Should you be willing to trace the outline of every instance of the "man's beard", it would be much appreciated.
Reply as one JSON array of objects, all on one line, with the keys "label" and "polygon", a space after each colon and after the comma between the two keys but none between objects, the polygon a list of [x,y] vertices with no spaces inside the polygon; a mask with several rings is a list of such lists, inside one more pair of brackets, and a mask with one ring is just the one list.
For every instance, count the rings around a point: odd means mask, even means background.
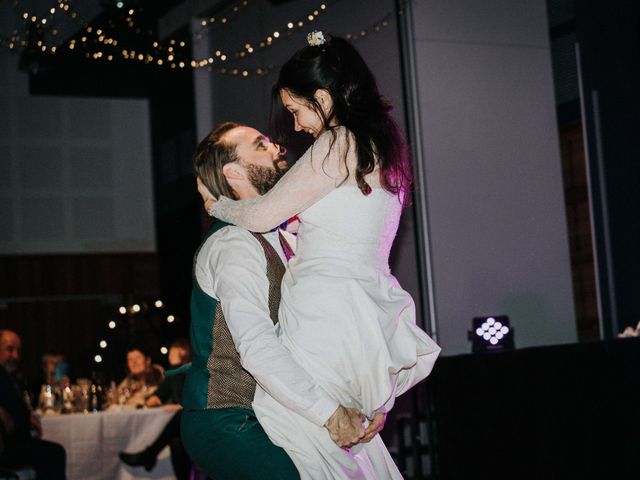
[{"label": "man's beard", "polygon": [[269,191],[280,179],[286,172],[289,166],[287,165],[283,167],[279,166],[280,162],[285,162],[283,157],[274,162],[273,168],[268,167],[258,166],[249,164],[245,165],[249,181],[261,196]]},{"label": "man's beard", "polygon": [[2,364],[2,365],[6,371],[10,374],[14,374],[18,369],[18,363],[14,361],[9,360]]}]

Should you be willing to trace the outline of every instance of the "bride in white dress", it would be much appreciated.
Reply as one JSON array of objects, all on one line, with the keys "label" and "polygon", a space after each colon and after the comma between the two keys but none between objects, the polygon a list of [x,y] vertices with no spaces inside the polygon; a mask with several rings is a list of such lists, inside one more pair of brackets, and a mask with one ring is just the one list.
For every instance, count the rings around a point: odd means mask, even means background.
[{"label": "bride in white dress", "polygon": [[[429,375],[441,349],[415,324],[414,301],[390,273],[388,262],[410,177],[401,137],[389,114],[390,108],[379,94],[373,76],[356,50],[346,41],[336,37],[326,40],[317,32],[306,46],[284,65],[274,90],[285,108],[293,114],[295,129],[312,134],[317,140],[270,192],[254,200],[234,201],[222,197],[217,201],[209,200],[206,205],[210,215],[256,232],[267,232],[297,214],[300,219],[296,253],[288,265],[283,281],[278,325],[280,338],[295,360],[342,406],[357,408],[369,418],[392,407],[396,397]],[[287,450],[303,479],[377,479],[402,478],[379,436],[365,444],[342,450],[330,438],[326,430],[287,410],[258,387],[253,405],[258,419],[273,442]]]}]

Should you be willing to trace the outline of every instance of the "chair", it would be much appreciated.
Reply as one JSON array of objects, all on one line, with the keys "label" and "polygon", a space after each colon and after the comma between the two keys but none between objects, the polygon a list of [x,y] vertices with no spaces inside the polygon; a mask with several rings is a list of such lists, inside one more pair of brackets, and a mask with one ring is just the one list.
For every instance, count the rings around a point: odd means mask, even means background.
[{"label": "chair", "polygon": [[0,468],[0,480],[20,480],[18,475],[14,472],[10,470],[2,468]]},{"label": "chair", "polygon": [[18,466],[20,467],[8,468],[0,467],[0,480],[36,480],[36,472],[31,467],[27,466]]}]

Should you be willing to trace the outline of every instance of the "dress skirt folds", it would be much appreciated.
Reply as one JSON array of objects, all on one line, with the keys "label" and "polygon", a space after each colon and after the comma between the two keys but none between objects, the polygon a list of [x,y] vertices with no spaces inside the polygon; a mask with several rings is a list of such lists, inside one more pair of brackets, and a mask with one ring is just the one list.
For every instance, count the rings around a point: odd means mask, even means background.
[{"label": "dress skirt folds", "polygon": [[[400,287],[388,268],[389,251],[397,228],[401,206],[396,196],[377,188],[367,198],[356,188],[345,186],[333,191],[302,214],[296,256],[290,262],[282,284],[282,298],[279,313],[279,336],[293,357],[326,391],[346,407],[354,407],[371,417],[378,408],[391,409],[395,397],[428,376],[441,349],[415,323],[415,307],[411,296]],[[402,478],[379,436],[368,444],[345,450],[334,444],[325,428],[319,427],[283,407],[258,387],[253,405],[260,422],[271,439],[289,453],[304,479],[362,478],[373,479]],[[344,215],[340,214],[344,204],[350,205]]]}]

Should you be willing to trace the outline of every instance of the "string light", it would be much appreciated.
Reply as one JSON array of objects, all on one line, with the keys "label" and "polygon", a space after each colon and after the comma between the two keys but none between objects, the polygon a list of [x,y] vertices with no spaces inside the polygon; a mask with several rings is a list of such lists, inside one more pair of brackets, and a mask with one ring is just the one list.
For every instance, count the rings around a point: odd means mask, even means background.
[{"label": "string light", "polygon": [[[43,38],[48,34],[52,36],[57,36],[58,31],[54,28],[49,29],[47,26],[52,24],[55,16],[58,11],[54,6],[47,10],[48,14],[40,17],[24,10],[21,14],[16,15],[23,20],[22,29],[15,29],[9,37],[0,37],[0,51],[5,45],[10,50],[19,47],[27,47],[29,37],[33,34],[37,35],[39,38]],[[38,45],[44,51],[51,48],[50,44]],[[14,10],[18,11],[19,2],[17,0],[13,2]],[[54,49],[51,53],[55,53]]]},{"label": "string light", "polygon": [[201,20],[200,24],[200,28],[195,34],[198,39],[202,38],[203,31],[215,25],[215,24],[222,25],[228,25],[230,19],[234,18],[238,12],[248,6],[249,2],[248,0],[242,0],[234,5],[230,8],[226,10],[221,13],[222,17],[219,16],[220,20],[218,23],[216,16],[212,16],[207,19]]},{"label": "string light", "polygon": [[[163,44],[156,40],[149,43],[151,52],[137,52],[123,49],[121,59],[175,69],[189,67],[193,69],[205,68],[209,71],[221,75],[228,75],[245,78],[252,76],[263,76],[269,74],[275,67],[271,65],[267,67],[251,68],[237,68],[215,67],[215,62],[229,62],[247,58],[257,52],[273,45],[284,36],[289,36],[306,26],[308,22],[313,22],[319,15],[327,10],[327,4],[323,3],[299,19],[286,22],[282,28],[275,30],[258,42],[243,42],[244,47],[230,54],[217,50],[210,55],[199,59],[192,59],[186,54],[176,52],[177,48],[185,48],[188,44],[183,40],[170,39]],[[61,11],[82,27],[80,37],[80,42],[86,58],[95,60],[112,61],[115,55],[100,50],[91,52],[86,50],[89,46],[89,34],[94,42],[108,48],[118,46],[118,41],[103,28],[91,27],[68,2],[59,0],[56,5],[48,10],[50,16],[40,18],[25,11],[21,14],[21,19],[38,25],[38,29],[43,29],[43,34],[53,34],[54,29],[49,30],[47,26],[51,24],[52,16]],[[389,26],[391,18],[396,12],[392,10],[377,22],[354,33],[348,33],[342,36],[354,43]],[[234,18],[238,12],[249,4],[249,0],[242,0],[216,17],[203,18],[204,25],[199,32],[216,24],[228,24],[230,19]],[[15,31],[13,36],[6,39],[0,38],[0,50],[6,45],[11,49],[28,46],[28,39],[23,39],[19,32]],[[50,46],[43,42],[38,46],[42,52],[56,54],[57,45]],[[132,24],[136,10],[131,7],[126,13],[126,20]],[[73,51],[79,44],[75,37],[68,41],[68,50]],[[403,14],[403,6],[396,13]],[[109,21],[110,26],[114,26],[113,22]],[[195,37],[200,38],[197,31]],[[153,34],[149,29],[148,34]]]},{"label": "string light", "polygon": [[[285,28],[277,29],[260,41],[255,43],[261,50],[273,45],[274,40],[281,38],[280,31],[286,31],[286,27]],[[236,59],[243,58],[256,52],[256,48],[249,42],[245,42],[243,49],[238,49],[233,53],[232,58]],[[317,8],[313,10],[304,17],[309,21],[313,21],[322,11],[326,10],[326,4],[323,3]],[[295,24],[291,21],[284,23],[289,30],[289,35],[293,34],[294,25],[297,25],[299,29],[303,28],[305,24],[303,20],[299,19]],[[218,55],[219,49],[215,54],[223,61],[227,60],[227,54],[222,54]],[[197,68],[201,66],[201,60],[195,59],[198,66]]]},{"label": "string light", "polygon": [[[388,12],[386,15],[372,25],[366,28],[362,29],[356,33],[348,33],[343,36],[347,39],[352,42],[356,42],[366,37],[371,34],[380,32],[382,29],[387,28],[390,24],[390,20],[394,12]],[[404,12],[402,8],[399,12]]]}]

